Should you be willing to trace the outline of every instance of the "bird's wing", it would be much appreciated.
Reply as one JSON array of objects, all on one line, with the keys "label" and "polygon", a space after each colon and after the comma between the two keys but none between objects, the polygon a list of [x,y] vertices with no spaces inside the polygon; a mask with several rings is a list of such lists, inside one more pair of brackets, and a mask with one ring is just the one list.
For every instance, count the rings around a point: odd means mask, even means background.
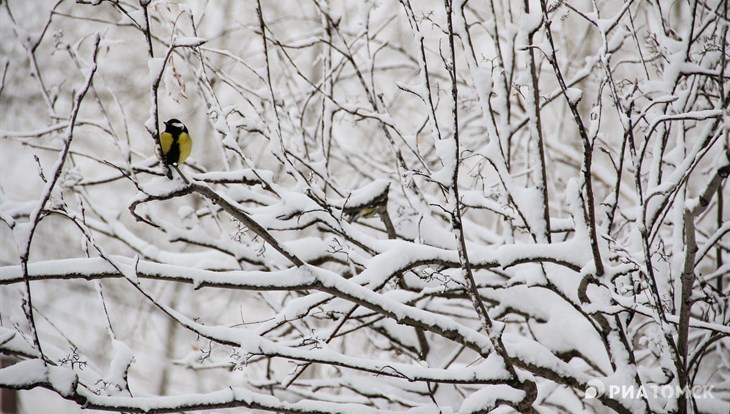
[{"label": "bird's wing", "polygon": [[173,137],[170,133],[166,132],[162,132],[160,135],[160,141],[162,148],[163,154],[167,155],[172,145],[173,141]]},{"label": "bird's wing", "polygon": [[189,134],[183,131],[178,138],[178,142],[180,147],[180,151],[179,164],[182,164],[188,157],[191,153],[192,147],[192,140]]}]

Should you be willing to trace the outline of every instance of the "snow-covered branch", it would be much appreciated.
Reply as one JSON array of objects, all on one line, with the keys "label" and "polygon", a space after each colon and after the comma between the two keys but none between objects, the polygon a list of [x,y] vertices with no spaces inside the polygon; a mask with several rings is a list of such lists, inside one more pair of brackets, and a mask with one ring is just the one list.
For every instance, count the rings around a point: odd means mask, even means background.
[{"label": "snow-covered branch", "polygon": [[[263,1],[51,1],[3,3],[0,13],[4,60],[0,61],[0,328],[0,387],[27,402],[34,387],[49,390],[38,404],[53,404],[53,394],[81,407],[122,412],[188,412],[230,408],[293,413],[538,412],[727,413],[730,408],[729,374],[730,277],[727,181],[730,162],[730,54],[727,1],[715,0],[678,2],[509,0]],[[186,124],[193,141],[192,155],[180,166],[164,165],[159,122],[174,118]]]}]

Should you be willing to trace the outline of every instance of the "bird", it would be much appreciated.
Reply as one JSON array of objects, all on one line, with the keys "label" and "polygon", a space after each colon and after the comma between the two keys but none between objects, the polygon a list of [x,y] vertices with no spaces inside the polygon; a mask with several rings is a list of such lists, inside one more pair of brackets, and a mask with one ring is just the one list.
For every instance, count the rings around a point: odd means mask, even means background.
[{"label": "bird", "polygon": [[160,134],[160,142],[167,166],[178,166],[184,162],[190,154],[192,149],[192,139],[189,134],[187,127],[179,120],[174,118],[164,122],[166,127],[165,131]]}]

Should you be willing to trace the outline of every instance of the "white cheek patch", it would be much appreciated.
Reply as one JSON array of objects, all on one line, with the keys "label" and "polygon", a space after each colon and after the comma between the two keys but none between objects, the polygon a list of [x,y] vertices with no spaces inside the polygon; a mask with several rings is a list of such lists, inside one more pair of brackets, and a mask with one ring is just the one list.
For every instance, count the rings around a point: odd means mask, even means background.
[{"label": "white cheek patch", "polygon": [[183,129],[185,127],[183,123],[181,122],[177,122],[177,121],[175,122],[171,122],[173,123],[169,124],[178,129]]}]

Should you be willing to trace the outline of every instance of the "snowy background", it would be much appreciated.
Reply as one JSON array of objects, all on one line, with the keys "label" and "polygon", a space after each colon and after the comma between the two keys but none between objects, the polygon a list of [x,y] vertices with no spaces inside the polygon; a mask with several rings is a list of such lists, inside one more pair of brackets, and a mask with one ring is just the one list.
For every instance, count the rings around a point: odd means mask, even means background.
[{"label": "snowy background", "polygon": [[[730,212],[726,179],[730,170],[730,57],[728,5],[724,0],[642,1],[537,0],[353,1],[5,1],[0,6],[0,343],[2,402],[16,395],[20,412],[103,410],[138,412],[445,413],[528,412],[553,413],[730,412]],[[194,141],[191,157],[169,181],[155,137],[170,117],[184,121]],[[677,395],[685,387],[697,392]]]}]

